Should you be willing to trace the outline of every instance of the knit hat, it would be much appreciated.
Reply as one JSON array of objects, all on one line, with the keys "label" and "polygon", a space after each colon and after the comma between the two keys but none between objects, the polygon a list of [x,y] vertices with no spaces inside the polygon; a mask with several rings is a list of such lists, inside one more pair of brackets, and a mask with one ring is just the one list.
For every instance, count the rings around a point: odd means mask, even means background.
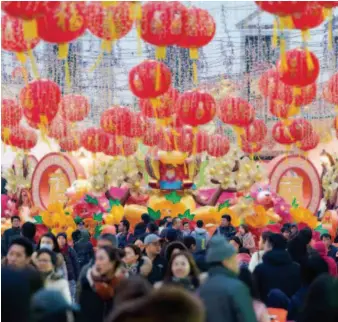
[{"label": "knit hat", "polygon": [[64,232],[60,232],[62,233],[58,233],[56,237],[57,238],[61,236],[65,238],[67,241],[67,234]]},{"label": "knit hat", "polygon": [[220,235],[216,235],[210,240],[208,249],[207,250],[206,261],[209,263],[213,263],[222,262],[223,260],[231,258],[232,256],[236,254],[235,248],[230,244],[227,241],[224,237]]}]

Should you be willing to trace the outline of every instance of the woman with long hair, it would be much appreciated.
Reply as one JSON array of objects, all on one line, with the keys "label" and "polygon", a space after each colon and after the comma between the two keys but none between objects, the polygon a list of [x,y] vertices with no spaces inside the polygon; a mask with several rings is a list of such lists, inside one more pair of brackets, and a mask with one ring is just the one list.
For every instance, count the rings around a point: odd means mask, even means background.
[{"label": "woman with long hair", "polygon": [[238,233],[235,235],[240,238],[241,241],[244,248],[249,249],[250,253],[252,253],[255,249],[255,242],[254,237],[250,231],[249,230],[249,226],[245,224],[242,224],[239,226]]},{"label": "woman with long hair", "polygon": [[262,263],[262,259],[265,252],[264,246],[270,235],[271,237],[272,232],[268,231],[264,231],[261,235],[259,241],[259,245],[258,243],[259,250],[252,254],[252,256],[248,267],[251,272],[253,272],[258,264]]},{"label": "woman with long hair", "polygon": [[128,271],[129,276],[141,275],[145,277],[147,277],[151,271],[152,267],[152,263],[150,259],[147,257],[142,255],[141,249],[137,246],[133,244],[130,244],[124,248],[125,256],[123,257],[123,261],[126,265],[126,267]]},{"label": "woman with long hair", "polygon": [[25,222],[29,221],[35,223],[36,222],[33,216],[38,213],[38,209],[33,206],[33,203],[31,194],[29,190],[27,189],[21,189],[19,193],[19,197],[17,202],[17,206],[18,212],[20,216],[24,223]]}]

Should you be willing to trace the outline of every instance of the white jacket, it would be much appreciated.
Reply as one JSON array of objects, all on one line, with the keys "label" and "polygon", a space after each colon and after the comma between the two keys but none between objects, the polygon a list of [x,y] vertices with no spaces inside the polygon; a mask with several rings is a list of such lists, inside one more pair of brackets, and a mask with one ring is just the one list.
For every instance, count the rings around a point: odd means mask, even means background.
[{"label": "white jacket", "polygon": [[53,275],[48,276],[45,282],[45,288],[55,290],[60,292],[68,303],[71,304],[72,302],[70,291],[69,284],[67,280],[61,277],[62,278],[57,278],[54,273]]},{"label": "white jacket", "polygon": [[253,272],[258,264],[262,263],[262,258],[265,252],[263,251],[265,250],[261,250],[254,253],[253,254],[249,263],[248,269],[252,272]]}]

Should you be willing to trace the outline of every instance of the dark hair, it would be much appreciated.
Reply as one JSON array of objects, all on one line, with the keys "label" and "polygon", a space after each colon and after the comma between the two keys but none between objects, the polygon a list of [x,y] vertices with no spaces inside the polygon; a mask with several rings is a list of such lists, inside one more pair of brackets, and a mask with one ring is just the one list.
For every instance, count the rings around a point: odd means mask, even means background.
[{"label": "dark hair", "polygon": [[331,235],[327,233],[323,233],[320,237],[321,241],[322,240],[325,238],[327,238],[331,240],[332,239]]},{"label": "dark hair", "polygon": [[320,254],[314,254],[309,257],[301,266],[301,275],[303,284],[308,285],[309,285],[320,275],[324,273],[328,273],[329,272],[329,268],[327,263],[323,258],[318,255]]},{"label": "dark hair", "polygon": [[230,224],[231,222],[231,216],[226,214],[224,215],[222,215],[222,219],[226,219]]},{"label": "dark hair", "polygon": [[151,216],[150,218],[149,214],[145,213],[141,215],[141,218],[145,225],[146,223],[146,225],[151,222]]},{"label": "dark hair", "polygon": [[338,289],[338,279],[331,276],[327,274],[323,274],[316,279],[311,285],[308,291],[303,308],[297,321],[302,322],[317,322],[322,320],[325,315],[325,322],[334,322],[338,321],[338,303],[337,299]]},{"label": "dark hair", "polygon": [[48,249],[44,248],[43,249],[39,249],[37,252],[37,257],[36,255],[37,259],[41,254],[48,254],[50,256],[51,260],[52,263],[55,268],[57,265],[57,257],[56,253]]},{"label": "dark hair", "polygon": [[204,225],[204,224],[203,220],[197,220],[196,225],[198,228],[202,228]]},{"label": "dark hair", "polygon": [[17,215],[15,215],[11,217],[11,222],[12,224],[14,220],[17,219],[20,221],[21,221],[21,218]]},{"label": "dark hair", "polygon": [[249,231],[249,226],[245,224],[242,224],[238,227],[242,227],[244,229],[245,233],[248,233]]},{"label": "dark hair", "polygon": [[183,222],[183,226],[187,224],[190,225],[188,221],[184,221],[186,222]]},{"label": "dark hair", "polygon": [[273,233],[270,231],[264,231],[261,235],[263,242],[265,243],[268,239]]},{"label": "dark hair", "polygon": [[287,241],[283,235],[282,234],[274,233],[270,235],[267,240],[271,245],[273,249],[280,250],[285,250],[287,246]]},{"label": "dark hair", "polygon": [[111,242],[113,247],[116,247],[114,246],[116,242],[116,236],[112,234],[108,233],[106,233],[101,235],[100,235],[98,239],[99,240],[103,240]]},{"label": "dark hair", "polygon": [[121,252],[117,249],[110,246],[102,246],[104,247],[100,247],[99,249],[104,251],[108,256],[108,257],[111,262],[115,262],[117,263],[116,268],[121,264]]},{"label": "dark hair", "polygon": [[130,228],[130,224],[128,220],[124,219],[121,221],[121,222],[126,229],[128,232]]},{"label": "dark hair", "polygon": [[56,237],[58,239],[60,237],[64,237],[67,242],[67,234],[63,232],[59,233],[58,233]]},{"label": "dark hair", "polygon": [[234,236],[230,238],[230,242],[232,240],[239,245],[239,248],[243,247],[243,245],[241,240],[238,236]]},{"label": "dark hair", "polygon": [[33,246],[32,244],[27,238],[23,237],[18,237],[14,239],[13,239],[9,247],[9,249],[14,245],[18,245],[24,248],[25,253],[26,257],[28,257],[32,256],[33,252]]},{"label": "dark hair", "polygon": [[286,232],[291,233],[291,230],[290,229],[286,227],[282,227],[281,232],[281,233],[285,233]]},{"label": "dark hair", "polygon": [[168,228],[170,229],[167,229],[165,233],[165,237],[168,242],[173,242],[177,240],[178,238],[178,232],[177,230],[173,228]]},{"label": "dark hair", "polygon": [[157,223],[151,222],[149,223],[148,223],[147,227],[149,231],[149,233],[153,234],[156,233],[159,229],[157,225],[155,224]]},{"label": "dark hair", "polygon": [[291,224],[289,223],[284,223],[282,228],[284,228],[290,230],[291,230]]},{"label": "dark hair", "polygon": [[312,230],[308,227],[304,227],[306,228],[301,229],[298,235],[300,239],[304,241],[307,245],[308,244],[311,242],[312,236]]},{"label": "dark hair", "polygon": [[196,241],[194,237],[192,236],[187,236],[185,237],[184,237],[183,241],[184,245],[189,249],[187,250],[191,250],[192,246],[195,245],[196,245]]},{"label": "dark hair", "polygon": [[133,244],[129,244],[125,246],[124,249],[126,248],[130,248],[134,251],[135,255],[139,256],[138,257],[138,260],[140,260],[142,256],[142,254],[141,250],[137,245]]},{"label": "dark hair", "polygon": [[56,312],[46,313],[39,317],[35,317],[33,313],[34,321],[35,322],[67,322],[69,321],[68,317],[67,312],[63,311],[59,312]]},{"label": "dark hair", "polygon": [[114,302],[114,306],[118,307],[120,305],[124,304],[128,301],[132,301],[146,296],[151,293],[152,287],[150,283],[146,279],[141,276],[131,276],[127,279],[123,279],[118,284],[115,290]]},{"label": "dark hair", "polygon": [[249,289],[250,293],[252,298],[256,300],[260,300],[260,297],[256,280],[255,280],[254,276],[247,267],[241,267],[240,269],[239,278]]},{"label": "dark hair", "polygon": [[181,242],[179,241],[172,241],[174,242],[169,243],[166,248],[165,251],[165,258],[167,261],[168,262],[170,261],[172,254],[175,249],[179,249],[181,251],[188,251],[187,247]]},{"label": "dark hair", "polygon": [[172,265],[175,259],[179,256],[183,256],[188,260],[190,267],[189,277],[191,278],[192,285],[196,288],[198,288],[200,284],[199,277],[200,272],[191,254],[187,251],[181,251],[171,256],[167,269],[164,279],[164,283],[170,283],[172,280],[173,276],[172,269]]},{"label": "dark hair", "polygon": [[37,250],[41,249],[40,248],[41,241],[43,237],[45,237],[50,238],[53,242],[53,251],[56,253],[60,253],[60,249],[56,238],[55,235],[50,232],[48,232],[41,236],[41,237],[37,246]]},{"label": "dark hair", "polygon": [[159,226],[164,226],[166,223],[167,222],[165,218],[163,220],[162,218],[159,222]]},{"label": "dark hair", "polygon": [[72,234],[72,239],[74,243],[80,240],[81,238],[81,231],[79,230],[75,230]]},{"label": "dark hair", "polygon": [[250,250],[244,247],[240,247],[238,251],[239,254],[247,254],[251,255]]},{"label": "dark hair", "polygon": [[34,239],[36,232],[36,227],[34,223],[29,222],[25,222],[22,226],[21,228],[21,232],[23,236],[29,239]]}]

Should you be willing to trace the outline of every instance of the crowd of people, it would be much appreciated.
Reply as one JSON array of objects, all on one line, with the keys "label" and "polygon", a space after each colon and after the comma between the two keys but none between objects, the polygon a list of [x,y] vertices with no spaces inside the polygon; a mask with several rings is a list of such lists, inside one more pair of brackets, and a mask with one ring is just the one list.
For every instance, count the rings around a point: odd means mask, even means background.
[{"label": "crowd of people", "polygon": [[232,226],[230,216],[224,214],[219,225],[211,237],[205,228],[203,221],[199,220],[193,229],[179,218],[166,217],[159,222],[153,222],[148,214],[144,214],[139,224],[131,231],[129,222],[124,218],[116,228],[117,234],[103,233],[93,246],[89,233],[81,221],[70,238],[64,233],[56,234],[46,233],[35,243],[36,226],[29,222],[21,224],[20,216],[11,217],[12,227],[5,231],[2,237],[2,318],[4,322],[156,322],[264,322],[275,321],[318,322],[338,322],[338,280],[337,276],[338,250],[334,245],[338,240],[338,236],[323,234],[320,241],[314,241],[311,228],[304,228],[299,231],[295,225],[285,224],[279,233],[263,229],[257,242],[247,225],[240,225],[238,229]]}]

